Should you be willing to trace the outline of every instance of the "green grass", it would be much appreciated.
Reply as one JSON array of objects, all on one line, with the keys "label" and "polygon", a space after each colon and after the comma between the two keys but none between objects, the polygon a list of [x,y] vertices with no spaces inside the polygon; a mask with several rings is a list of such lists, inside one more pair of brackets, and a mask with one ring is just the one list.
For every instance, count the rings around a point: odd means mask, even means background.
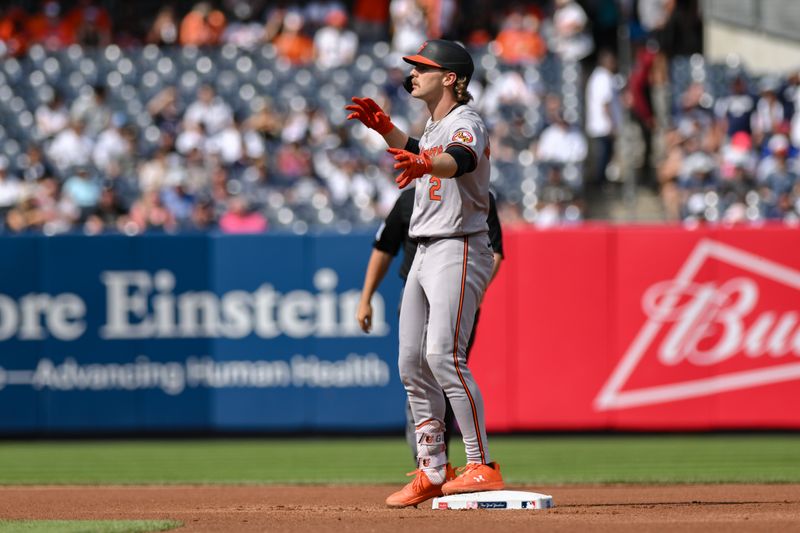
[{"label": "green grass", "polygon": [[[172,441],[112,441],[12,442],[0,443],[0,484],[180,484],[369,483],[396,483],[405,479],[403,474],[413,468],[410,453],[401,438],[309,439],[267,439]],[[518,484],[552,484],[583,483],[800,482],[800,434],[751,434],[747,435],[553,436],[494,436],[489,440],[493,458],[500,462],[506,481]],[[464,463],[463,446],[457,440],[452,447],[451,461],[457,465]]]},{"label": "green grass", "polygon": [[0,533],[140,533],[166,531],[181,526],[182,522],[162,520],[105,520],[101,521],[75,520],[0,520]]}]

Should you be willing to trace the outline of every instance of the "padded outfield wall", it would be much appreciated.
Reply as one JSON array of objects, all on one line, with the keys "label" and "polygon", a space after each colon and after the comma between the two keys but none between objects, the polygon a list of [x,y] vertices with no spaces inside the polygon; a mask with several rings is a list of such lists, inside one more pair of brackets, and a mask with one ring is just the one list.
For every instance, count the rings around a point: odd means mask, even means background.
[{"label": "padded outfield wall", "polygon": [[[375,333],[362,335],[354,318],[372,235],[264,235],[3,237],[0,246],[0,434],[62,434],[66,433],[392,431],[402,428],[404,395],[396,371],[396,313],[401,285],[393,269],[375,299]],[[676,227],[617,227],[601,225],[549,230],[505,230],[507,260],[485,298],[471,364],[484,393],[490,431],[571,430],[697,430],[726,428],[800,428],[800,230],[783,227],[684,230]]]}]

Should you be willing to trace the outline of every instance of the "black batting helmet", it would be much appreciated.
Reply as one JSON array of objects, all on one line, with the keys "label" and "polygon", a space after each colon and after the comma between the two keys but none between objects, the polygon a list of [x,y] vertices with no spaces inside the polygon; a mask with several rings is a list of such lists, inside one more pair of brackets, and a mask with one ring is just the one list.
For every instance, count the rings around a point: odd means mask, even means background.
[{"label": "black batting helmet", "polygon": [[457,76],[471,78],[474,70],[474,65],[471,57],[468,51],[463,47],[455,42],[447,40],[428,40],[420,48],[416,55],[404,56],[403,60],[413,65],[424,65],[432,67],[439,68],[455,72]]}]

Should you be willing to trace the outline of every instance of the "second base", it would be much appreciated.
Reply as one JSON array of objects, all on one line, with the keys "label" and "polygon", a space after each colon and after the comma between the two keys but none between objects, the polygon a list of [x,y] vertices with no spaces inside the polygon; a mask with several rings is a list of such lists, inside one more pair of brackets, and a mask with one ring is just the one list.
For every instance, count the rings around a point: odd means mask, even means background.
[{"label": "second base", "polygon": [[502,491],[489,491],[460,494],[438,497],[433,499],[432,509],[437,510],[484,509],[491,509],[512,510],[516,509],[527,510],[547,509],[554,507],[552,496],[533,492],[500,490]]}]

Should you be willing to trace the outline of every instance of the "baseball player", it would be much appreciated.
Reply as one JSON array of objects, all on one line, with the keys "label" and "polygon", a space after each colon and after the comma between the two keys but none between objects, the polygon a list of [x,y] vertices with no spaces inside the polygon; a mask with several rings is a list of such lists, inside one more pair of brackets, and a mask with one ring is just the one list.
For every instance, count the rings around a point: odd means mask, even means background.
[{"label": "baseball player", "polygon": [[[371,304],[371,299],[384,277],[393,259],[402,247],[404,251],[402,264],[399,271],[400,278],[405,282],[416,252],[416,241],[408,237],[408,233],[414,202],[415,190],[409,187],[402,191],[386,219],[377,232],[366,273],[357,314],[357,319],[363,331],[368,333],[371,329],[373,310]],[[494,196],[490,194],[490,209],[487,221],[494,260],[490,282],[496,276],[503,258],[502,230],[499,221]],[[410,406],[407,402],[406,409],[407,423],[405,433],[415,461],[417,457],[417,448],[415,434],[416,428]],[[455,420],[450,402],[446,397],[445,428],[445,453],[447,454]],[[466,350],[466,358],[468,362],[473,343],[480,310],[477,311],[469,341]]]},{"label": "baseball player", "polygon": [[[358,120],[382,135],[396,161],[395,168],[402,171],[396,180],[401,189],[415,181],[415,197],[408,235],[417,241],[417,250],[404,289],[399,322],[399,373],[406,390],[416,425],[417,463],[414,480],[386,499],[389,507],[411,506],[439,495],[501,489],[504,485],[499,466],[490,460],[481,393],[466,364],[466,350],[476,312],[492,274],[493,256],[488,235],[490,156],[487,130],[480,116],[467,104],[472,97],[466,89],[474,68],[470,54],[456,42],[430,39],[422,45],[417,54],[402,58],[413,67],[404,85],[411,95],[425,102],[430,115],[421,138],[417,140],[395,127],[388,115],[370,98],[353,98],[348,118]],[[467,464],[456,477],[447,460],[444,441],[445,395],[449,398],[465,444]]]}]

